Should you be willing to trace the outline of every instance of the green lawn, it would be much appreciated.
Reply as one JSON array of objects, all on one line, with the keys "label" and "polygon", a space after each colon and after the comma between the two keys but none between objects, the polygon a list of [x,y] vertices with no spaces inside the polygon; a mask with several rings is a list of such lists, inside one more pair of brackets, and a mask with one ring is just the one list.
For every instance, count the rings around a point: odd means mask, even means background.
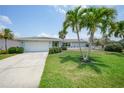
[{"label": "green lawn", "polygon": [[11,56],[14,56],[16,54],[0,54],[0,60]]},{"label": "green lawn", "polygon": [[124,54],[116,53],[100,52],[96,51],[92,52],[92,57],[95,62],[94,62],[91,64],[80,64],[79,57],[79,52],[77,51],[66,51],[62,54],[52,54],[48,56],[45,67],[39,87],[56,88],[71,88],[76,87],[74,88],[87,87],[85,88],[91,87],[95,88],[96,87],[124,87]]}]

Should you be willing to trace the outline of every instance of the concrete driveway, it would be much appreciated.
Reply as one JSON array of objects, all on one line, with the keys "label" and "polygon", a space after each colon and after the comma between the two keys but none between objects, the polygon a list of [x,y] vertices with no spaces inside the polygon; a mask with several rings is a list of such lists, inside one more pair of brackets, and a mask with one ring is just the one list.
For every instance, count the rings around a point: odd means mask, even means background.
[{"label": "concrete driveway", "polygon": [[38,87],[41,77],[41,75],[43,71],[45,63],[48,53],[46,52],[39,52],[35,53],[27,53],[19,54],[15,56],[10,57],[2,60],[0,60],[0,87],[3,87],[8,88],[6,87],[13,88],[11,87],[16,88],[16,87],[23,88],[23,87],[30,88],[34,88]]}]

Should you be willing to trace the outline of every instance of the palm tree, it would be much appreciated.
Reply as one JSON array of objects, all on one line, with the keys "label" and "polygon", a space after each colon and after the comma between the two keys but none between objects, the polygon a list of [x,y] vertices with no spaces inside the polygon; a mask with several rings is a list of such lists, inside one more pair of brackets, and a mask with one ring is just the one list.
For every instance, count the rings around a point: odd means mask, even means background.
[{"label": "palm tree", "polygon": [[[105,35],[109,28],[110,30],[111,26],[110,24],[112,24],[113,20],[115,17],[116,13],[114,9],[110,8],[103,8],[105,7],[100,8],[92,7],[83,9],[79,6],[80,7],[77,7],[73,10],[69,10],[66,14],[66,18],[64,22],[64,26],[71,27],[73,32],[74,32],[78,35],[77,36],[79,43],[80,50],[81,56],[83,56],[83,58],[85,62],[89,62],[90,61],[89,59],[92,46],[93,45],[94,35],[98,28],[100,28],[102,33],[103,33],[103,36],[105,36]],[[82,29],[83,28],[87,28],[88,32],[89,36],[90,34],[89,41],[89,48],[87,54],[88,55],[83,55],[81,48],[80,44],[80,40],[79,33]]]},{"label": "palm tree", "polygon": [[85,10],[85,15],[82,16],[83,20],[84,19],[86,20],[82,22],[86,23],[85,24],[85,26],[88,30],[88,34],[90,35],[89,42],[89,48],[87,54],[87,60],[90,61],[89,59],[90,55],[90,54],[94,40],[94,35],[98,28],[100,28],[102,33],[103,33],[103,36],[105,36],[107,29],[111,28],[110,27],[110,23],[112,23],[112,22],[115,17],[116,13],[114,9],[110,8],[106,8],[102,7],[102,8],[91,7],[86,9]]},{"label": "palm tree", "polygon": [[5,40],[5,46],[6,52],[8,48],[7,47],[7,40],[9,39],[13,39],[14,37],[14,36],[11,30],[7,28],[5,28],[0,34],[0,38]]},{"label": "palm tree", "polygon": [[66,36],[67,32],[68,31],[62,30],[59,32],[59,39],[60,37],[63,41],[64,44],[64,40]]},{"label": "palm tree", "polygon": [[110,41],[109,36],[107,34],[103,34],[102,38],[101,39],[101,44],[103,51],[104,49],[107,43],[108,44]]},{"label": "palm tree", "polygon": [[101,40],[96,38],[94,38],[94,43],[93,41],[94,46],[101,46]]},{"label": "palm tree", "polygon": [[81,30],[81,20],[82,22],[81,17],[81,13],[82,15],[81,11],[82,13],[81,6],[78,7],[74,8],[73,10],[69,10],[66,14],[66,16],[63,26],[67,28],[66,29],[70,27],[71,28],[73,32],[77,34],[78,42],[81,55],[81,57],[83,57],[83,53],[81,47],[80,38],[79,33]]},{"label": "palm tree", "polygon": [[123,39],[124,37],[124,21],[119,21],[121,22],[117,22],[117,29],[116,27],[115,31],[113,31],[115,37],[119,37]]},{"label": "palm tree", "polygon": [[100,12],[103,17],[101,23],[100,27],[102,35],[102,39],[104,43],[103,44],[103,49],[107,43],[108,38],[109,40],[108,36],[110,33],[110,29],[112,29],[113,23],[114,20],[117,14],[116,15],[116,10],[112,8],[107,8],[104,7],[100,8],[100,10],[102,12]]},{"label": "palm tree", "polygon": [[103,15],[101,15],[101,13],[99,12],[101,12],[99,8],[91,7],[89,8],[88,8],[85,10],[86,12],[84,16],[82,17],[84,17],[86,21],[85,20],[85,25],[88,30],[88,34],[90,35],[89,40],[89,49],[88,49],[86,61],[88,61],[89,63],[90,59],[89,61],[90,54],[94,39],[94,35],[97,30],[97,29],[99,26],[101,22]]}]

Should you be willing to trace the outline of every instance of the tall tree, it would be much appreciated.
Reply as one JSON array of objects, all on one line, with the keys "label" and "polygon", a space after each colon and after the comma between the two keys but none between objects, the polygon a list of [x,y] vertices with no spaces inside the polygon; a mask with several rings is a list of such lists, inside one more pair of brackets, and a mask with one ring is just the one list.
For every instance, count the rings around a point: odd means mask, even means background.
[{"label": "tall tree", "polygon": [[98,29],[100,22],[101,24],[102,17],[103,17],[100,12],[101,12],[99,8],[93,7],[89,7],[91,8],[88,8],[85,10],[86,12],[84,16],[82,16],[86,19],[85,24],[85,25],[88,30],[88,34],[90,35],[89,40],[89,48],[87,54],[87,60],[90,61],[89,59],[92,46],[93,45],[94,35],[97,30],[97,27]]},{"label": "tall tree", "polygon": [[102,7],[102,8],[91,7],[86,9],[85,10],[85,15],[82,16],[83,20],[84,19],[86,20],[82,22],[86,23],[85,24],[85,26],[88,30],[88,34],[90,35],[89,40],[89,51],[87,53],[87,57],[89,60],[90,54],[94,40],[94,34],[97,32],[95,31],[99,31],[96,29],[100,28],[102,33],[103,33],[104,37],[107,31],[108,28],[109,30],[110,26],[110,22],[111,24],[114,18],[115,18],[115,14],[116,14],[115,10],[111,8],[106,8]]},{"label": "tall tree", "polygon": [[102,49],[104,50],[106,43],[107,45],[110,41],[109,36],[107,34],[103,34],[101,40]]},{"label": "tall tree", "polygon": [[65,31],[64,29],[60,31],[59,34],[59,39],[60,37],[63,41],[62,46],[64,44],[64,40],[66,36],[67,32],[68,31]]},{"label": "tall tree", "polygon": [[15,38],[14,37],[14,36],[11,30],[7,28],[5,28],[0,34],[0,38],[5,40],[5,46],[6,52],[8,48],[7,47],[7,40]]},{"label": "tall tree", "polygon": [[94,43],[93,41],[94,46],[101,46],[101,39],[94,38]]},{"label": "tall tree", "polygon": [[112,27],[112,26],[117,14],[115,9],[111,8],[108,8],[102,7],[98,9],[102,12],[100,12],[103,17],[101,23],[100,27],[102,35],[102,39],[104,43],[103,44],[103,49],[105,46],[108,42],[107,41],[109,37],[108,36],[110,32],[110,30]]},{"label": "tall tree", "polygon": [[[101,34],[102,32],[103,36],[105,36],[107,31],[112,27],[111,24],[113,23],[113,19],[115,18],[116,13],[114,9],[110,8],[103,8],[105,7],[99,8],[94,7],[86,8],[84,9],[79,6],[72,10],[69,10],[66,14],[66,18],[64,24],[64,26],[71,27],[73,32],[74,32],[78,35],[77,36],[79,43],[80,50],[81,56],[83,56],[84,60],[84,61],[89,62],[90,60],[89,61],[90,53],[92,48],[94,37],[94,33],[95,35],[96,31],[99,31],[96,29],[100,28],[101,30]],[[82,29],[83,28],[87,28],[89,37],[89,48],[87,54],[83,55],[82,50],[81,51],[80,40],[79,33]]]},{"label": "tall tree", "polygon": [[119,21],[121,22],[117,22],[117,29],[116,27],[115,31],[113,31],[115,37],[118,37],[123,39],[124,37],[124,21]]},{"label": "tall tree", "polygon": [[73,10],[69,10],[66,14],[66,16],[63,26],[67,28],[66,29],[69,27],[73,30],[71,31],[77,34],[77,35],[79,47],[81,55],[82,58],[83,56],[83,52],[82,52],[80,39],[79,32],[81,31],[81,27],[80,27],[82,19],[81,21],[81,13],[82,15],[81,11],[82,13],[81,6],[78,7],[74,8]]}]

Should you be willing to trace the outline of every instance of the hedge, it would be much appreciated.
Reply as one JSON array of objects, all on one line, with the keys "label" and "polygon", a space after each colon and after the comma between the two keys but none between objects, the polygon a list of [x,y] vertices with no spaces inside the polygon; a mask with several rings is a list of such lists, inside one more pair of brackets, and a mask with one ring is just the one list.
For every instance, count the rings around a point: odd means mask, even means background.
[{"label": "hedge", "polygon": [[67,50],[67,47],[65,46],[60,47],[63,49],[61,50]]},{"label": "hedge", "polygon": [[59,53],[63,50],[62,49],[58,47],[53,47],[55,48],[49,48],[49,54]]},{"label": "hedge", "polygon": [[22,47],[17,47],[16,49],[16,53],[23,53],[24,52],[24,48]]},{"label": "hedge", "polygon": [[122,52],[123,48],[121,44],[117,43],[113,43],[106,45],[105,50],[105,51],[118,52]]},{"label": "hedge", "polygon": [[124,50],[124,42],[120,42],[120,43],[122,46]]},{"label": "hedge", "polygon": [[24,48],[20,47],[11,47],[8,49],[8,53],[12,54],[15,53],[23,53],[24,52]]}]

